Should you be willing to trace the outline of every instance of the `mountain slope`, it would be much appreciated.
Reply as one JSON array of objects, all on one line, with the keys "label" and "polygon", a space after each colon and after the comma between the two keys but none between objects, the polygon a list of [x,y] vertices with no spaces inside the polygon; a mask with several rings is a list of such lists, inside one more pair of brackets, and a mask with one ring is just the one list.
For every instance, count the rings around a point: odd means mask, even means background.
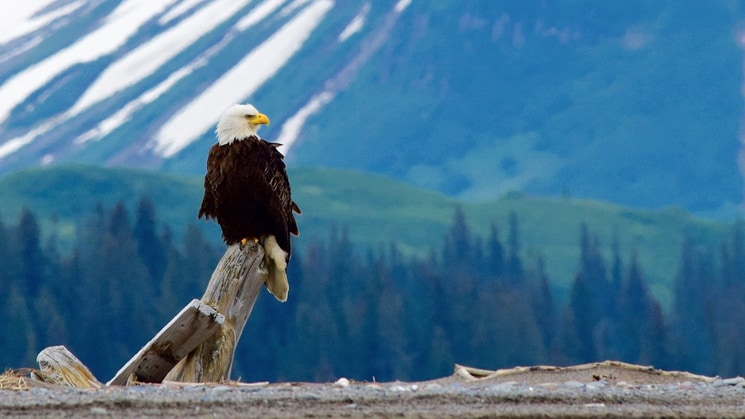
[{"label": "mountain slope", "polygon": [[742,200],[742,177],[738,162],[742,113],[743,7],[739,2],[599,2],[584,0],[570,3],[477,0],[464,3],[409,0],[225,0],[205,1],[183,0],[36,0],[9,7],[10,28],[0,38],[0,173],[61,161],[150,168],[186,174],[201,174],[219,113],[233,102],[253,102],[275,123],[261,134],[284,144],[290,166],[325,166],[374,172],[468,201],[490,200],[515,189],[541,195],[595,198],[648,209],[677,205],[702,214],[733,214]]},{"label": "mountain slope", "polygon": [[[669,301],[672,280],[677,270],[682,241],[687,237],[703,245],[716,245],[724,238],[727,225],[698,219],[681,210],[650,211],[634,209],[600,202],[561,198],[542,198],[512,194],[493,201],[478,203],[464,203],[381,176],[338,169],[303,168],[290,171],[294,198],[304,212],[298,219],[301,235],[296,241],[299,250],[311,243],[326,239],[332,230],[347,229],[350,239],[359,251],[394,244],[405,253],[427,256],[430,250],[440,250],[451,223],[456,206],[461,204],[472,233],[487,239],[491,224],[498,226],[500,238],[506,241],[510,211],[518,216],[522,252],[528,262],[536,252],[544,256],[547,271],[560,298],[565,294],[578,268],[580,225],[585,222],[593,234],[597,234],[609,261],[612,238],[617,234],[622,257],[627,260],[632,251],[637,251],[641,266],[655,293],[664,303]],[[196,221],[196,213],[202,194],[202,179],[129,169],[107,169],[89,166],[65,166],[21,171],[0,178],[0,220],[15,220],[24,206],[30,208],[38,215],[45,232],[55,231],[63,245],[73,242],[73,227],[91,216],[98,202],[108,209],[121,199],[133,212],[140,196],[147,195],[154,201],[160,221],[170,227],[178,240],[188,223],[197,223],[217,245],[220,239],[219,229],[214,222]]]},{"label": "mountain slope", "polygon": [[[522,190],[542,194],[593,197],[635,206],[659,207],[676,204],[697,210],[714,209],[726,202],[739,202],[742,185],[737,165],[739,119],[742,112],[740,85],[741,52],[731,36],[736,17],[723,3],[707,3],[688,9],[667,8],[661,4],[623,8],[596,2],[584,12],[560,4],[529,7],[520,2],[491,8],[477,2],[432,11],[429,4],[414,3],[399,22],[410,31],[382,49],[372,65],[363,70],[347,92],[327,106],[325,114],[308,122],[320,132],[293,149],[292,157],[304,165],[316,162],[380,172],[453,195],[472,200],[495,198],[507,190]],[[707,22],[694,36],[682,22]],[[325,123],[329,115],[344,115],[341,123]],[[343,138],[342,153],[327,152]],[[362,128],[351,137],[354,127]]]}]

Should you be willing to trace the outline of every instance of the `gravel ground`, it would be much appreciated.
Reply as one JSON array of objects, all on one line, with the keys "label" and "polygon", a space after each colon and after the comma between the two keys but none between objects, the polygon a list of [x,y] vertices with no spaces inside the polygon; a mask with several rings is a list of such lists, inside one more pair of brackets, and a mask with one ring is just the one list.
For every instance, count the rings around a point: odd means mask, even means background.
[{"label": "gravel ground", "polygon": [[660,375],[648,371],[634,375],[618,369],[607,368],[599,373],[598,369],[567,372],[555,371],[523,370],[518,373],[475,377],[462,372],[443,379],[416,383],[395,382],[389,383],[350,382],[343,378],[335,383],[302,383],[250,384],[236,383],[205,385],[171,383],[109,388],[97,390],[55,389],[36,387],[26,391],[0,391],[0,417],[201,417],[257,417],[268,418],[331,417],[348,418],[385,416],[421,418],[454,417],[745,417],[745,379],[739,377],[726,380],[685,375]]}]

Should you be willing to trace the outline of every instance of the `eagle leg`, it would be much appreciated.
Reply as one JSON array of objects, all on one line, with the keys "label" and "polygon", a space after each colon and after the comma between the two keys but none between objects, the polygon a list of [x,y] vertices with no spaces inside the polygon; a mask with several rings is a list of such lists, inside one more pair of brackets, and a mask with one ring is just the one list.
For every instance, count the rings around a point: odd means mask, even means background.
[{"label": "eagle leg", "polygon": [[258,243],[259,241],[259,239],[254,237],[250,239],[245,237],[241,239],[240,244],[240,249],[243,250],[247,244],[249,240],[253,241],[253,243]]}]

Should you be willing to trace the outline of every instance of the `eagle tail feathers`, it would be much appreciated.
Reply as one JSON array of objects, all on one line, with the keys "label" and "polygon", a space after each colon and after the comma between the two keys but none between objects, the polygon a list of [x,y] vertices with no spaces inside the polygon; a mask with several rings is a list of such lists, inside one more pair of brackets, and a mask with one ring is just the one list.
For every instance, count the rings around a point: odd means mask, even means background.
[{"label": "eagle tail feathers", "polygon": [[281,302],[286,302],[289,289],[289,285],[286,273],[287,261],[287,253],[280,248],[274,235],[269,235],[264,238],[263,243],[265,254],[264,260],[267,268],[268,274],[266,281],[266,286],[269,292],[275,296],[275,298]]}]

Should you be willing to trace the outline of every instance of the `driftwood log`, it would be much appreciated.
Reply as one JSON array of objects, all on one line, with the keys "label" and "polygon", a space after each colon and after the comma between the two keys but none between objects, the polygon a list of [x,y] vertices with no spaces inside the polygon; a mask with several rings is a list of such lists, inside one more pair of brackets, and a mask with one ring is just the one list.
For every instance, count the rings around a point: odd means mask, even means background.
[{"label": "driftwood log", "polygon": [[[172,319],[160,332],[120,369],[117,375],[106,385],[126,385],[139,382],[157,383],[165,381],[200,383],[225,381],[229,379],[236,347],[257,298],[266,281],[267,273],[264,264],[264,249],[260,244],[251,242],[244,246],[230,245],[214,270],[202,300],[194,300]],[[89,369],[63,346],[53,346],[45,349],[36,357],[41,369],[32,373],[31,379],[39,384],[56,385],[79,388],[98,388],[103,386],[91,373]]]},{"label": "driftwood log", "polygon": [[224,316],[217,312],[211,307],[204,304],[198,300],[193,300],[167,324],[131,359],[127,362],[106,385],[125,385],[131,381],[138,382],[157,383],[161,382],[167,373],[182,359],[199,345],[215,333],[224,321]]},{"label": "driftwood log", "polygon": [[229,379],[232,367],[235,350],[243,330],[266,279],[267,273],[263,263],[264,249],[260,244],[251,242],[242,248],[237,244],[229,246],[213,273],[201,302],[213,308],[224,316],[224,322],[215,333],[185,357],[166,375],[165,380],[181,382],[217,382]]},{"label": "driftwood log", "polygon": [[32,373],[31,378],[36,381],[48,384],[79,388],[100,388],[104,386],[96,379],[88,368],[64,346],[54,346],[46,348],[39,353],[37,357],[37,362],[41,369]]}]

